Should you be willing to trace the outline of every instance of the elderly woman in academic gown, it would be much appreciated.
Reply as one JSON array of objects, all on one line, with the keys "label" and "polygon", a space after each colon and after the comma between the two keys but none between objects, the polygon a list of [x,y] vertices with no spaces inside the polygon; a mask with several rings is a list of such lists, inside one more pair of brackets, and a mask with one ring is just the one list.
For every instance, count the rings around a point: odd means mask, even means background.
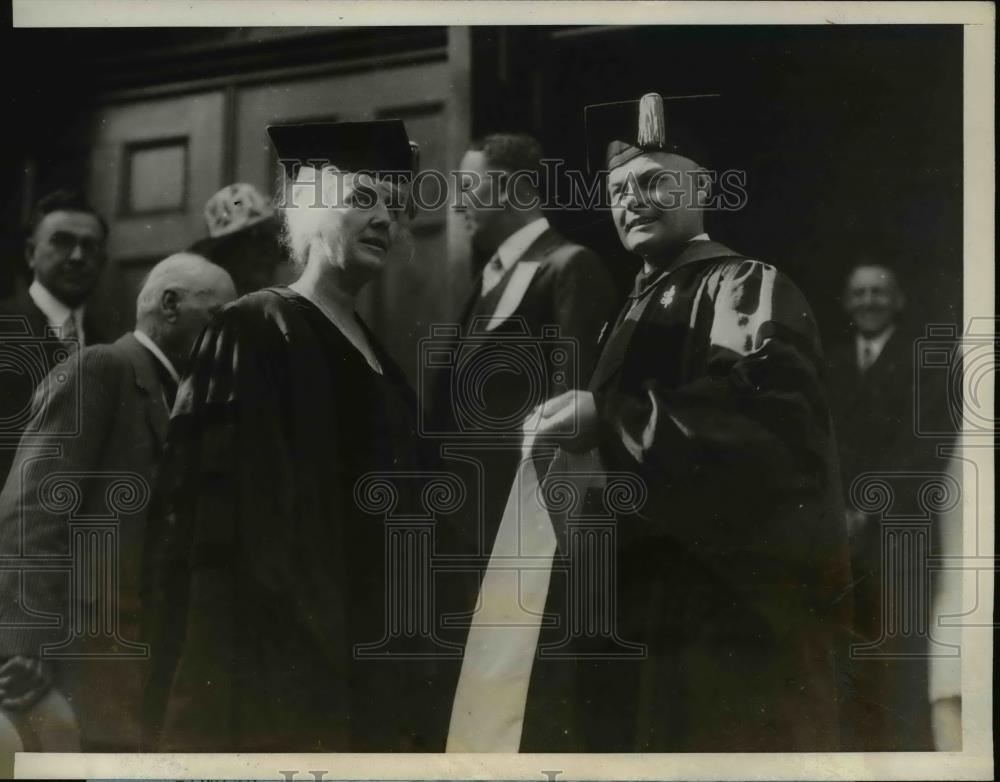
[{"label": "elderly woman in academic gown", "polygon": [[[401,121],[271,126],[269,134],[289,175],[284,214],[290,248],[303,273],[294,284],[250,293],[223,310],[196,344],[191,373],[181,386],[155,500],[161,535],[149,552],[148,613],[154,672],[146,692],[150,749],[167,751],[433,751],[443,749],[449,692],[428,661],[396,658],[370,659],[355,654],[357,645],[377,644],[385,633],[385,515],[367,513],[354,497],[359,478],[373,472],[414,473],[424,466],[417,443],[415,399],[400,371],[355,312],[355,296],[381,270],[406,229],[405,187],[395,187],[384,173],[412,172],[411,146]],[[416,501],[399,485],[399,506]],[[316,160],[331,160],[334,166],[312,167]]]}]

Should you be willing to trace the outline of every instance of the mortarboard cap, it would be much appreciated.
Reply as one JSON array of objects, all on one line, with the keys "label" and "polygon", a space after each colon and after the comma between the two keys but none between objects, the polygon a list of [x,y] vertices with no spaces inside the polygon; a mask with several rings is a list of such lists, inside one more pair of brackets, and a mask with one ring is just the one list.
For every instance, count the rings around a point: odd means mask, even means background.
[{"label": "mortarboard cap", "polygon": [[585,107],[585,120],[588,168],[591,173],[615,168],[645,152],[662,151],[681,155],[704,165],[708,156],[705,140],[708,122],[708,108],[719,95],[701,95],[664,97],[656,93],[649,93],[636,100],[589,105]]},{"label": "mortarboard cap", "polygon": [[416,146],[409,141],[403,121],[397,119],[357,122],[337,122],[273,125],[266,128],[280,160],[289,174],[295,165],[308,166],[310,161],[326,161],[344,171],[383,173],[405,173],[414,174],[417,157]]}]

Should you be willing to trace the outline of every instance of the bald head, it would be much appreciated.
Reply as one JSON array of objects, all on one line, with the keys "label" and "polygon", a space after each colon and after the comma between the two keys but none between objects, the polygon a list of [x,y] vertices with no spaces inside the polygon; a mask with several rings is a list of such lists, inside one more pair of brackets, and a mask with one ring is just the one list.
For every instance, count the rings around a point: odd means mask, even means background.
[{"label": "bald head", "polygon": [[198,255],[191,253],[177,253],[159,262],[148,274],[137,298],[136,313],[136,327],[148,335],[174,363],[181,371],[194,342],[214,313],[226,303],[237,297],[234,284],[229,274],[219,266]]}]

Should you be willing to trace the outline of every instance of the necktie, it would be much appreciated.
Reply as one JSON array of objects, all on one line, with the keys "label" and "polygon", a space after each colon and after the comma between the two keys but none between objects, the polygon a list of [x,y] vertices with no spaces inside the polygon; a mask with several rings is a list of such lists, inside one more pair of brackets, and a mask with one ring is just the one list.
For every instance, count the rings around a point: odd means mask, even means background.
[{"label": "necktie", "polygon": [[874,352],[871,344],[866,342],[862,346],[860,362],[860,370],[863,372],[867,371],[874,362]]},{"label": "necktie", "polygon": [[504,269],[499,256],[496,252],[487,264],[483,270],[481,296],[484,296],[498,284],[502,278],[504,273]]},{"label": "necktie", "polygon": [[73,340],[77,342],[82,346],[82,336],[77,326],[75,315],[72,311],[63,323],[61,331],[62,339],[67,340]]}]

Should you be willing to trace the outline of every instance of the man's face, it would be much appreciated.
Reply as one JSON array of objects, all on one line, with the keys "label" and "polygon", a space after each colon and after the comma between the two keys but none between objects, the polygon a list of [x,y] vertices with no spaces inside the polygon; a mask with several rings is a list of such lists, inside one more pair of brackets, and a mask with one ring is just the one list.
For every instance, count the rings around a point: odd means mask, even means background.
[{"label": "man's face", "polygon": [[697,164],[679,155],[661,152],[643,153],[610,171],[608,177],[608,186],[612,215],[620,240],[625,248],[645,258],[652,257],[702,232],[702,210],[697,203],[701,193],[698,188]]},{"label": "man's face", "polygon": [[333,263],[358,280],[363,281],[381,272],[389,254],[400,236],[400,221],[406,218],[400,203],[400,195],[390,182],[376,180],[372,176],[326,169],[323,171],[326,208],[319,214],[319,233],[329,250]]},{"label": "man's face", "polygon": [[892,324],[903,307],[904,301],[893,274],[889,269],[875,265],[857,267],[849,277],[846,288],[844,302],[845,310],[859,332],[866,337],[877,336]]},{"label": "man's face", "polygon": [[96,286],[106,258],[104,230],[95,216],[86,212],[70,211],[55,211],[45,216],[36,228],[27,245],[27,259],[36,279],[58,299],[73,309],[85,302]]},{"label": "man's face", "polygon": [[215,267],[197,290],[183,293],[177,304],[177,320],[174,327],[181,344],[181,354],[187,354],[193,346],[195,341],[216,313],[226,304],[236,298],[237,293],[230,275],[219,267]]},{"label": "man's face", "polygon": [[482,255],[492,255],[503,241],[506,231],[504,210],[498,200],[498,191],[499,183],[495,177],[488,174],[489,165],[484,152],[477,150],[468,150],[459,164],[458,183],[460,190],[457,210],[463,214],[465,226],[478,253]]}]

